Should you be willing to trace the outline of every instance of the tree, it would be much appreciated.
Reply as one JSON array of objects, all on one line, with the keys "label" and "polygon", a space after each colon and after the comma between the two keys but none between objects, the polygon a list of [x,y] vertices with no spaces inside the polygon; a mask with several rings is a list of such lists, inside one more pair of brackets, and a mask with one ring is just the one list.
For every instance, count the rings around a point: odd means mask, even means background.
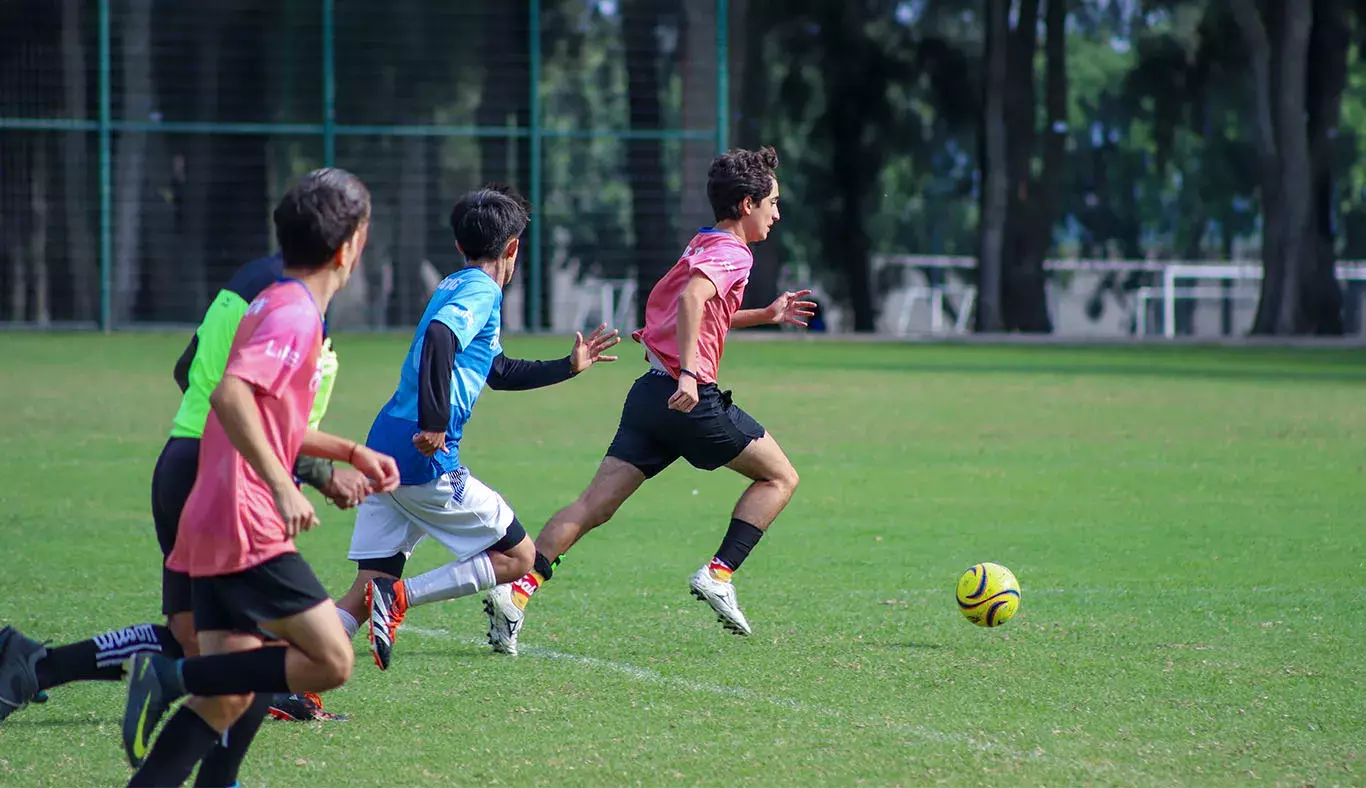
[{"label": "tree", "polygon": [[[1067,125],[1066,0],[1045,0],[1045,103],[1046,117],[1041,166],[1035,175],[1036,144],[1039,137],[1034,67],[1040,0],[1021,0],[1013,15],[1004,0],[986,0],[986,43],[984,51],[989,76],[984,85],[983,174],[982,258],[979,267],[979,330],[1001,330],[1046,333],[1052,329],[1046,301],[1043,261],[1052,244],[1052,233],[1060,200]],[[1000,213],[1002,169],[1006,183],[1005,210]]]},{"label": "tree", "polygon": [[[664,166],[662,140],[636,138],[626,142],[626,169],[632,197],[631,222],[635,240],[635,260],[638,297],[636,301],[636,323],[644,326],[646,295],[672,264],[670,256],[673,238],[669,193]],[[660,58],[658,47],[649,45],[657,40],[657,30],[661,23],[660,5],[652,0],[625,0],[622,10],[622,31],[627,42],[626,57],[630,129],[634,131],[659,130],[662,126]]]},{"label": "tree", "polygon": [[[1315,182],[1332,184],[1326,164],[1318,165],[1316,160],[1331,161],[1331,143],[1345,82],[1346,50],[1345,22],[1340,0],[1270,0],[1263,11],[1251,0],[1232,0],[1229,6],[1246,48],[1255,95],[1254,125],[1260,173],[1263,222],[1262,247],[1263,275],[1261,296],[1253,327],[1254,334],[1342,333],[1340,298],[1332,262],[1331,243],[1323,243],[1324,228],[1329,226],[1331,204],[1318,193],[1332,185],[1315,188]],[[1317,26],[1321,45],[1314,54],[1315,102],[1309,104],[1310,44]]]}]

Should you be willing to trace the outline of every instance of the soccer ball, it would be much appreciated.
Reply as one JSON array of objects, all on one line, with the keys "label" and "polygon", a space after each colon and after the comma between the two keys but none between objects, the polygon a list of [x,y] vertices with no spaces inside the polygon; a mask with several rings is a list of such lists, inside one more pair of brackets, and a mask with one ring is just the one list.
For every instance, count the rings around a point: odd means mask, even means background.
[{"label": "soccer ball", "polygon": [[960,610],[967,619],[978,626],[993,627],[1003,624],[1012,618],[1019,609],[1020,601],[1020,586],[1014,574],[1008,569],[1000,564],[986,562],[973,565],[960,576],[957,586],[957,600]]}]

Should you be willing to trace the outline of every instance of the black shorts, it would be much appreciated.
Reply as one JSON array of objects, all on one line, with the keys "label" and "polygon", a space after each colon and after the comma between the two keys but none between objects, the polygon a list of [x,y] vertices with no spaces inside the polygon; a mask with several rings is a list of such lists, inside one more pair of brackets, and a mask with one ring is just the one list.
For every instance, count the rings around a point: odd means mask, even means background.
[{"label": "black shorts", "polygon": [[194,625],[198,632],[227,631],[258,634],[261,624],[286,618],[306,611],[329,599],[328,594],[307,563],[299,553],[288,553],[271,559],[262,564],[234,574],[195,578],[193,584]]},{"label": "black shorts", "polygon": [[[172,437],[166,443],[156,463],[151,486],[152,511],[157,536],[164,559],[174,549],[180,517],[194,484],[197,474],[200,439],[186,437]],[[162,613],[167,616],[192,610],[191,584],[189,575],[165,568],[163,559]]]},{"label": "black shorts", "polygon": [[721,391],[715,383],[698,385],[699,402],[689,413],[669,409],[668,402],[677,389],[677,381],[667,373],[652,369],[635,381],[625,400],[618,430],[606,455],[632,464],[648,478],[655,476],[681,456],[697,469],[712,470],[724,466],[736,458],[751,442],[764,436],[765,430],[756,420],[732,402],[731,391]]}]

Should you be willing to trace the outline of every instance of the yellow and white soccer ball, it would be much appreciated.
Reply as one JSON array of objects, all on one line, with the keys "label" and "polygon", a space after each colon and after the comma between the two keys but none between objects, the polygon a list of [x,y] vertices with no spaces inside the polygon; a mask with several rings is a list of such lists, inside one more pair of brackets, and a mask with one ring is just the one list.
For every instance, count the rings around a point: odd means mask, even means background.
[{"label": "yellow and white soccer ball", "polygon": [[957,587],[957,600],[960,610],[967,619],[978,626],[995,627],[1009,621],[1018,611],[1020,604],[1020,585],[1014,574],[1008,569],[1000,564],[985,562],[972,566],[961,575]]}]

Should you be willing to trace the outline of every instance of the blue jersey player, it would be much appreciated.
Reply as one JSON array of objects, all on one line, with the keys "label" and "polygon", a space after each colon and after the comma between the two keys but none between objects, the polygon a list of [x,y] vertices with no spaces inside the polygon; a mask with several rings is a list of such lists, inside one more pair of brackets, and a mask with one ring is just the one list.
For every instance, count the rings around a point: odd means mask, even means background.
[{"label": "blue jersey player", "polygon": [[[533,567],[535,547],[503,498],[470,474],[459,460],[459,441],[486,382],[493,389],[526,390],[563,382],[597,362],[617,360],[602,353],[620,341],[616,332],[601,326],[586,340],[579,334],[569,355],[554,361],[524,361],[505,357],[500,344],[500,310],[504,288],[512,278],[522,233],[529,221],[529,204],[509,187],[495,186],[469,193],[454,207],[450,221],[458,248],[468,265],[440,282],[417,326],[394,393],[375,418],[366,442],[370,448],[396,458],[402,485],[393,492],[369,496],[358,509],[349,555],[358,565],[358,577],[337,606],[348,633],[354,634],[361,620],[368,618],[371,648],[377,665],[386,670],[399,624],[409,607],[470,595],[519,578]],[[455,560],[430,572],[399,581],[405,565],[416,544],[428,535],[448,549]]]}]

